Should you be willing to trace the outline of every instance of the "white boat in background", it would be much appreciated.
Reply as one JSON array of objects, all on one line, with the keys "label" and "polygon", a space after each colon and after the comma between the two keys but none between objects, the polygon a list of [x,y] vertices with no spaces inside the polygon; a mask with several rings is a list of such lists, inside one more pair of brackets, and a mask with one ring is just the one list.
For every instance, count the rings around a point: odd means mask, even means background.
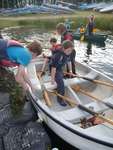
[{"label": "white boat in background", "polygon": [[[41,82],[37,76],[37,72],[42,69],[41,68],[43,64],[43,59],[38,60],[40,61],[34,61],[30,63],[27,69],[29,76],[30,79],[33,85],[37,90],[37,94],[33,94],[30,90],[30,97],[37,111],[39,118],[40,118],[47,124],[50,129],[54,131],[57,135],[66,141],[70,144],[82,150],[113,150],[113,125],[110,124],[106,122],[101,122],[100,124],[89,126],[91,127],[82,128],[81,123],[81,119],[85,118],[87,119],[92,117],[92,115],[83,110],[76,106],[77,107],[70,107],[72,106],[68,105],[65,107],[61,106],[57,101],[56,96],[54,96],[48,93],[52,104],[50,108],[47,104],[46,106],[45,100],[42,96],[41,90],[42,84],[48,90],[53,90],[57,87],[53,85],[51,85],[50,79],[50,75],[46,72],[47,73],[43,76]],[[113,88],[106,86],[98,84],[93,83],[87,80],[82,79],[78,78],[73,78],[71,79],[64,79],[66,94],[67,97],[70,97],[70,101],[72,98],[74,102],[80,104],[86,108],[90,108],[96,112],[104,114],[104,117],[109,118],[113,121],[113,110],[107,107],[107,106],[100,102],[94,101],[94,99],[78,92],[76,92],[71,88],[72,84],[73,86],[77,85],[81,86],[81,87],[102,100],[102,101],[110,104],[113,105]],[[113,84],[113,80],[106,76],[87,66],[80,63],[76,62],[76,72],[81,75],[92,79],[96,79],[107,82]],[[42,83],[43,81],[44,85]]]},{"label": "white boat in background", "polygon": [[113,2],[111,5],[104,8],[99,11],[100,12],[102,13],[107,12],[113,12]]},{"label": "white boat in background", "polygon": [[103,8],[108,6],[109,5],[111,4],[104,3],[104,2],[93,9],[96,11],[98,11]]},{"label": "white boat in background", "polygon": [[59,5],[53,4],[47,4],[49,3],[43,5],[49,8],[56,9],[58,12],[58,10],[61,11],[72,12],[70,13],[75,12],[75,10],[68,8],[70,7],[60,5],[59,3]]},{"label": "white boat in background", "polygon": [[95,8],[101,5],[102,4],[103,4],[103,2],[101,3],[92,3],[87,5],[84,9],[85,10],[90,10]]}]

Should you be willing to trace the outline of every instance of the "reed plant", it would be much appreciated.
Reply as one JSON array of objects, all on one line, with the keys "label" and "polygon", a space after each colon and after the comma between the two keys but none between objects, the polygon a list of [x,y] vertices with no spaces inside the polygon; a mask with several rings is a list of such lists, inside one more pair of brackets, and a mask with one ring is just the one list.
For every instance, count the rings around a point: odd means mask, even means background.
[{"label": "reed plant", "polygon": [[41,15],[35,14],[25,15],[14,17],[15,16],[9,17],[0,17],[0,28],[8,27],[13,26],[19,26],[30,27],[28,26],[36,27],[40,29],[53,30],[55,29],[57,23],[62,22],[63,22],[68,18],[70,18],[73,23],[72,24],[72,29],[76,29],[77,28],[82,24],[85,26],[87,23],[87,17],[92,14],[96,15],[95,16],[95,19],[96,27],[100,29],[100,30],[111,31],[113,34],[113,14],[106,14],[89,11],[79,11],[73,14],[65,15],[49,15],[51,14]]}]

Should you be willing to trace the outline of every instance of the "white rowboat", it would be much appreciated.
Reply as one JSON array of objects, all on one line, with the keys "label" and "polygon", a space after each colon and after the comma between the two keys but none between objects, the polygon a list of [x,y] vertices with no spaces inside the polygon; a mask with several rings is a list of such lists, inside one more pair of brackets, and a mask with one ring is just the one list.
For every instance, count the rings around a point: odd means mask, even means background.
[{"label": "white rowboat", "polygon": [[[72,107],[69,104],[65,107],[61,106],[57,101],[56,96],[49,94],[52,105],[51,107],[47,106],[44,99],[40,94],[42,81],[43,81],[44,85],[45,86],[47,90],[54,90],[56,87],[50,83],[50,77],[48,73],[46,73],[43,77],[41,82],[38,78],[37,75],[37,71],[41,70],[42,65],[43,63],[43,59],[39,61],[35,61],[30,64],[27,69],[29,74],[30,79],[33,85],[37,90],[37,95],[33,94],[30,90],[30,96],[33,103],[38,113],[38,116],[46,123],[48,127],[54,131],[57,135],[66,141],[70,144],[82,150],[112,150],[113,148],[113,125],[110,124],[106,122],[101,123],[97,125],[91,126],[86,128],[82,128],[80,120],[83,118],[88,118],[92,117],[91,114],[87,113],[87,112],[80,109],[76,106]],[[94,95],[100,99],[104,102],[106,102],[112,105],[113,103],[113,88],[108,86],[93,83],[87,80],[86,80],[79,78],[73,78],[71,79],[64,79],[65,85],[66,96],[73,100],[76,104],[77,103],[81,104],[86,107],[92,109],[96,112],[100,113],[104,113],[104,117],[110,118],[112,122],[113,118],[113,110],[108,107],[102,103],[100,102],[94,101],[94,99],[79,92],[75,92],[71,87],[73,85],[79,85],[85,90]],[[77,74],[79,74],[85,77],[89,77],[89,78],[103,81],[109,83],[113,84],[113,80],[106,76],[87,66],[80,63],[76,62],[76,68]]]}]

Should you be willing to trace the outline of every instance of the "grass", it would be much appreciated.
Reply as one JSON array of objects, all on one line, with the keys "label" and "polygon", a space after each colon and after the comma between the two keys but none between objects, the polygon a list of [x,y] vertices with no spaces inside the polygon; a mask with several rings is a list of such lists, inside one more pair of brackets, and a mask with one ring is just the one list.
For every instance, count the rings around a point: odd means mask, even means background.
[{"label": "grass", "polygon": [[41,14],[34,14],[18,16],[13,16],[7,17],[0,16],[0,28],[15,26],[21,26],[30,27],[28,26],[36,27],[42,29],[50,29],[48,30],[53,29],[51,30],[55,29],[56,24],[60,22],[64,22],[66,18],[70,18],[73,22],[72,28],[74,29],[80,26],[81,23],[85,25],[87,24],[87,18],[90,14],[94,14],[95,16],[96,27],[102,30],[108,30],[112,32],[113,34],[113,14],[102,14],[97,12],[87,11],[77,11],[76,13],[67,15],[59,15]]}]

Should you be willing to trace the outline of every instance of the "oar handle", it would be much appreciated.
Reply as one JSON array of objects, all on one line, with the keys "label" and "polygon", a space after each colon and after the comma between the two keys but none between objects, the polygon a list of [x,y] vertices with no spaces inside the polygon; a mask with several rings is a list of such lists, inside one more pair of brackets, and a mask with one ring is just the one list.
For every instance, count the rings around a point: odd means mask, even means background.
[{"label": "oar handle", "polygon": [[76,89],[76,87],[72,86],[73,91],[74,90],[77,91],[79,91],[83,94],[88,96],[95,100],[100,102],[104,104],[108,107],[112,109],[113,109],[113,105],[111,103],[102,101],[102,100],[94,96],[88,92],[80,88],[80,87],[79,85],[79,89],[77,85],[77,90]]},{"label": "oar handle", "polygon": [[63,73],[74,77],[76,77],[81,78],[85,80],[87,80],[91,82],[103,85],[108,86],[113,88],[113,84],[102,81],[98,80],[94,80],[90,78],[82,76],[76,74],[65,72]]},{"label": "oar handle", "polygon": [[73,99],[72,101],[69,97],[65,96],[62,95],[54,91],[47,91],[50,93],[55,95],[59,97],[65,101],[67,101],[71,106],[76,105],[77,105]]},{"label": "oar handle", "polygon": [[100,100],[100,99],[94,96],[88,92],[83,90],[84,89],[80,89],[80,92],[83,93],[83,94],[88,96],[91,97],[91,98],[96,100],[97,101],[103,102]]},{"label": "oar handle", "polygon": [[100,115],[100,114],[84,106],[80,104],[77,104],[74,100],[70,100],[70,98],[69,97],[65,97],[59,94],[56,92],[52,91],[48,91],[48,92],[53,93],[58,96],[62,98],[63,100],[65,98],[65,100],[76,105],[77,107],[78,105],[78,108],[84,111],[89,113],[90,114],[99,118],[106,122],[107,122],[112,125],[113,125],[113,121],[108,118],[105,117]]},{"label": "oar handle", "polygon": [[113,84],[102,81],[97,80],[93,80],[94,83],[97,83],[103,85],[108,86],[113,88]]},{"label": "oar handle", "polygon": [[113,125],[113,120],[110,119],[100,115],[97,116],[97,117],[110,124]]},{"label": "oar handle", "polygon": [[88,112],[90,114],[96,116],[94,115],[98,115],[98,113],[97,113],[92,110],[91,110],[88,108],[80,104],[78,104],[78,107],[82,110]]},{"label": "oar handle", "polygon": [[52,104],[47,91],[45,89],[43,93],[46,104],[50,107],[52,106]]},{"label": "oar handle", "polygon": [[42,90],[43,90],[43,94],[45,102],[47,105],[47,106],[51,107],[52,105],[51,101],[49,97],[48,93],[44,84],[42,81],[42,77],[41,79],[40,75],[37,74],[38,79],[39,78]]}]

